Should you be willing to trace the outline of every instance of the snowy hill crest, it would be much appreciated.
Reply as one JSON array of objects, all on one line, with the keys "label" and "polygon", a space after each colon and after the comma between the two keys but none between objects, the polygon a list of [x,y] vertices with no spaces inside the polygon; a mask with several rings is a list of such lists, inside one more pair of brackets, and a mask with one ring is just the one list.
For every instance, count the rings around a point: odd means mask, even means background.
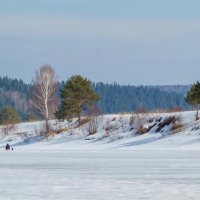
[{"label": "snowy hill crest", "polygon": [[194,146],[200,148],[200,122],[194,120],[195,116],[195,112],[191,111],[190,112],[168,113],[155,113],[133,114],[106,115],[97,117],[91,120],[86,120],[82,125],[77,125],[76,119],[71,123],[65,122],[51,121],[51,127],[54,131],[54,134],[48,137],[41,136],[41,133],[44,128],[44,122],[34,122],[17,124],[13,128],[9,130],[9,133],[6,137],[3,132],[3,127],[1,127],[1,148],[7,143],[10,143],[18,148],[33,148],[31,147],[39,148],[71,148],[91,148],[95,149],[121,147],[144,148],[148,147],[148,148],[179,147],[188,144],[188,148]]}]

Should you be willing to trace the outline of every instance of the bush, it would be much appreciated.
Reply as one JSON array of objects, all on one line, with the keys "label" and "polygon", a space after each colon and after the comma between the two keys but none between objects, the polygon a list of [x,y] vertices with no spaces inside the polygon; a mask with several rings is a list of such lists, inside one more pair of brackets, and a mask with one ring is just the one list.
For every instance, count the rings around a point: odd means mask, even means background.
[{"label": "bush", "polygon": [[87,131],[89,134],[89,135],[93,135],[93,134],[97,133],[98,128],[100,123],[100,119],[99,121],[98,117],[93,117],[89,122],[86,127]]},{"label": "bush", "polygon": [[140,135],[144,134],[148,132],[148,128],[143,127],[139,127],[136,133],[136,134],[140,134]]},{"label": "bush", "polygon": [[146,117],[147,119],[146,114],[137,114],[136,113],[135,117],[134,121],[135,119],[135,124],[134,124],[136,131],[137,134],[143,134],[147,132],[147,130],[148,129],[144,128],[145,121],[146,123]]},{"label": "bush", "polygon": [[93,135],[93,134],[97,133],[99,127],[102,121],[102,113],[100,109],[95,105],[91,105],[88,110],[87,113],[87,117],[89,120],[88,124],[86,126],[86,131],[87,131],[89,135]]},{"label": "bush", "polygon": [[69,128],[59,128],[56,132],[57,134],[61,134],[60,133],[69,131]]},{"label": "bush", "polygon": [[183,125],[181,121],[181,118],[179,117],[177,117],[176,120],[172,125],[171,129],[173,133],[177,133],[183,131]]},{"label": "bush", "polygon": [[132,126],[134,125],[135,119],[134,113],[132,113],[129,121],[129,125]]},{"label": "bush", "polygon": [[88,117],[84,117],[86,118],[83,118],[79,121],[78,122],[77,126],[74,128],[78,128],[89,122],[90,122],[91,119]]},{"label": "bush", "polygon": [[104,129],[106,133],[106,135],[109,135],[113,130],[115,128],[114,125],[113,125],[108,122],[107,121],[106,127],[105,125]]},{"label": "bush", "polygon": [[183,126],[181,123],[177,122],[176,122],[172,125],[171,130],[174,131],[180,130],[184,127]]},{"label": "bush", "polygon": [[8,135],[10,131],[14,129],[14,124],[20,122],[21,120],[19,115],[16,111],[16,110],[11,107],[5,107],[0,113],[0,124],[3,124],[4,125],[3,130],[2,128],[4,134],[7,135]]},{"label": "bush", "polygon": [[18,123],[22,120],[21,119],[19,115],[15,109],[11,107],[5,107],[0,113],[0,123],[3,124],[13,124]]}]

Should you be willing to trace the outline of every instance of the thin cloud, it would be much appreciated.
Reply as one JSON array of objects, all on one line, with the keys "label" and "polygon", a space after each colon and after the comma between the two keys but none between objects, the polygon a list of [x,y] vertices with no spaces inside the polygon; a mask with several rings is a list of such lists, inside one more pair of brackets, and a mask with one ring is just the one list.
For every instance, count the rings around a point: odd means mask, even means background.
[{"label": "thin cloud", "polygon": [[39,15],[35,16],[27,15],[7,16],[3,15],[5,16],[1,16],[0,21],[1,26],[0,37],[21,37],[37,39],[66,39],[72,38],[73,39],[79,38],[80,39],[93,39],[104,38],[108,39],[131,40],[151,40],[174,39],[178,39],[190,37],[199,37],[200,29],[198,25],[200,21],[187,21],[153,20],[128,20],[106,19],[92,19],[86,18],[82,19],[78,18],[73,18],[58,16],[55,17]]}]

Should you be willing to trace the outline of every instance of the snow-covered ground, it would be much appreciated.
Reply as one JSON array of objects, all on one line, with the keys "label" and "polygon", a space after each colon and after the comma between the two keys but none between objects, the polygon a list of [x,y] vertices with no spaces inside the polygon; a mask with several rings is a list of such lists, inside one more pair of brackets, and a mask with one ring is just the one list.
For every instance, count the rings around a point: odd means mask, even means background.
[{"label": "snow-covered ground", "polygon": [[[0,150],[0,200],[14,199],[15,200],[50,199],[94,200],[142,199],[163,200],[175,199],[177,200],[200,199],[200,121],[194,121],[195,116],[195,112],[184,112],[182,113],[173,113],[147,114],[134,117],[133,123],[130,123],[130,115],[108,115],[100,118],[97,133],[92,135],[88,134],[88,124],[75,128],[75,120],[70,126],[70,130],[67,122],[58,123],[54,121],[50,122],[55,130],[63,130],[63,132],[47,138],[42,138],[39,134],[43,128],[43,122],[25,123],[19,124],[12,128],[8,136],[5,136],[1,131]],[[5,152],[4,147],[7,142],[14,148],[14,151]],[[144,135],[138,132],[141,127],[147,131]],[[166,123],[169,118],[175,116],[175,121]],[[177,123],[182,124],[174,130],[173,125]]]},{"label": "snow-covered ground", "polygon": [[72,150],[95,150],[118,149],[192,149],[190,150],[200,149],[200,120],[195,122],[195,112],[189,111],[190,112],[172,113],[156,113],[133,115],[133,121],[130,123],[131,114],[109,115],[102,116],[96,119],[97,132],[94,134],[89,134],[90,125],[87,123],[77,127],[76,120],[73,121],[70,125],[66,122],[61,122],[51,121],[51,128],[57,133],[52,136],[43,138],[40,134],[44,131],[44,122],[33,122],[17,124],[9,130],[7,137],[3,132],[3,127],[0,127],[0,148],[4,148],[6,143],[8,143],[16,149],[29,149]]},{"label": "snow-covered ground", "polygon": [[35,150],[16,150],[12,152],[0,152],[0,199],[3,200],[42,200],[46,199],[51,200],[71,199],[76,200],[123,200],[121,199],[130,200],[135,199],[166,200],[172,199],[181,200],[189,200],[187,199],[199,200],[200,194],[200,151],[186,150],[117,150],[113,150],[91,151],[87,150],[83,151],[53,150],[45,150],[41,151]]}]

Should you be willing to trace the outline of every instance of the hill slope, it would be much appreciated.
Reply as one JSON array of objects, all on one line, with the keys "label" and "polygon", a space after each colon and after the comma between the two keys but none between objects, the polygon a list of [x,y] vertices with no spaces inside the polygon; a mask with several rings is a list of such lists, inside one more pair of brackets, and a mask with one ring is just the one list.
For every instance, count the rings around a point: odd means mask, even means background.
[{"label": "hill slope", "polygon": [[60,132],[59,134],[45,138],[41,137],[39,133],[43,130],[44,124],[43,122],[26,123],[18,124],[11,130],[8,136],[3,136],[2,127],[1,128],[1,139],[0,146],[3,148],[7,142],[8,142],[17,149],[25,148],[38,149],[64,149],[62,150],[71,149],[108,149],[112,148],[117,149],[166,149],[200,149],[200,121],[194,121],[195,116],[195,112],[191,111],[190,112],[174,113],[147,114],[133,115],[134,121],[131,125],[130,122],[130,115],[110,115],[100,116],[97,120],[98,122],[97,133],[89,135],[88,131],[91,124],[87,123],[77,128],[76,119],[70,125],[70,130],[68,122],[58,122],[52,121],[51,126],[53,130]]}]

